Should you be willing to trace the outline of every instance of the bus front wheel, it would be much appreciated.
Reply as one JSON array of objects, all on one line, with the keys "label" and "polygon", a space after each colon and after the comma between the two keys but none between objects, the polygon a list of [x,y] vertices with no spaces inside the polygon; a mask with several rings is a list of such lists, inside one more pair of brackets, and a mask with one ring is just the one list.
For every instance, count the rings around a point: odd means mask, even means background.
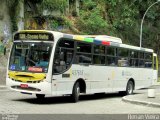
[{"label": "bus front wheel", "polygon": [[76,83],[75,84],[73,88],[72,94],[71,97],[73,98],[71,98],[74,103],[78,102],[79,100],[80,90],[80,86],[78,82]]},{"label": "bus front wheel", "polygon": [[37,99],[44,99],[45,95],[43,94],[36,94]]}]

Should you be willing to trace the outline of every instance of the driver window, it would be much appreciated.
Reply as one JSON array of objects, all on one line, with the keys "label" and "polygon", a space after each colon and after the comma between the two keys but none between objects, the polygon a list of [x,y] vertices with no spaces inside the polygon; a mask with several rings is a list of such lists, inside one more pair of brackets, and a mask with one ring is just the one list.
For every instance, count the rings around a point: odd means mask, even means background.
[{"label": "driver window", "polygon": [[70,67],[73,57],[74,51],[73,53],[74,49],[74,41],[72,40],[65,39],[61,39],[57,44],[57,46],[55,52],[54,61],[52,62],[54,62],[53,66],[53,70],[54,74],[61,73],[68,69]]}]

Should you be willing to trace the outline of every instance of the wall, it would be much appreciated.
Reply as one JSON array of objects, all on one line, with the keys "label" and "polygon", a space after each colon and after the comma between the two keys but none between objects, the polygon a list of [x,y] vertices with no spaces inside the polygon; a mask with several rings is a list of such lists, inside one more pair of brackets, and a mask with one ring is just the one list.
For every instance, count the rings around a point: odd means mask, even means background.
[{"label": "wall", "polygon": [[[10,27],[11,28],[10,16],[9,15],[8,11],[9,11],[7,6],[6,4],[6,0],[0,0],[0,45],[1,47],[8,42],[11,37],[12,37],[11,31]],[[5,84],[6,68],[8,55],[5,55],[4,57],[4,55],[0,53],[0,77],[1,75],[0,80],[0,85],[5,85]],[[2,41],[3,43],[1,43],[1,39],[3,39],[3,41]]]},{"label": "wall", "polygon": [[12,34],[11,36],[11,31],[10,27],[11,29],[10,17],[8,12],[8,8],[6,4],[6,1],[2,0],[3,1],[0,1],[1,2],[0,7],[1,11],[0,9],[0,39],[2,39],[2,36],[4,40],[2,41],[5,43],[7,43],[9,39],[10,37],[11,39]]}]

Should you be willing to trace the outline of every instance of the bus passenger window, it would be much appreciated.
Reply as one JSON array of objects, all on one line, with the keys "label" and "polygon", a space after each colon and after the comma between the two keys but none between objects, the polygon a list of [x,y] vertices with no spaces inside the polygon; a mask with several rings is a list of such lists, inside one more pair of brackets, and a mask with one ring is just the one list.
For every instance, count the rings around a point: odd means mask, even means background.
[{"label": "bus passenger window", "polygon": [[105,56],[98,55],[94,55],[93,58],[93,64],[95,64],[104,65],[105,63]]},{"label": "bus passenger window", "polygon": [[138,67],[138,59],[132,59],[132,58],[128,61],[130,61],[129,65],[132,67]]},{"label": "bus passenger window", "polygon": [[66,71],[64,70],[68,69],[69,65],[70,66],[73,56],[73,51],[69,50],[63,50],[65,51],[61,52],[60,53],[55,55],[54,65],[54,69],[55,71],[54,72],[56,73],[59,72],[57,73],[61,72]]},{"label": "bus passenger window", "polygon": [[128,60],[124,58],[122,58],[118,60],[118,66],[122,67],[126,67],[129,66]]},{"label": "bus passenger window", "polygon": [[89,44],[85,43],[77,42],[77,52],[86,53],[91,53],[91,44]]},{"label": "bus passenger window", "polygon": [[67,70],[71,65],[72,60],[73,58],[74,52],[73,48],[74,50],[74,41],[66,39],[61,39],[57,45],[54,58],[53,71],[53,72],[57,74],[57,73],[61,73]]},{"label": "bus passenger window", "polygon": [[91,56],[89,55],[78,55],[79,63],[91,63]]},{"label": "bus passenger window", "polygon": [[118,64],[116,62],[116,57],[107,56],[106,63],[106,64],[110,66],[114,66]]},{"label": "bus passenger window", "polygon": [[104,56],[105,52],[105,46],[98,45],[94,45],[94,54],[103,54]]},{"label": "bus passenger window", "polygon": [[116,49],[112,47],[107,47],[107,55],[110,55],[115,56],[116,54]]},{"label": "bus passenger window", "polygon": [[152,53],[147,53],[147,51],[144,55],[145,61],[145,68],[152,68]]},{"label": "bus passenger window", "polygon": [[152,68],[152,62],[145,62],[145,68]]},{"label": "bus passenger window", "polygon": [[139,62],[138,57],[138,51],[132,50],[130,50],[130,54],[128,55],[130,55],[129,64],[131,67],[138,67],[138,60]]},{"label": "bus passenger window", "polygon": [[139,60],[139,67],[144,67],[144,60]]}]

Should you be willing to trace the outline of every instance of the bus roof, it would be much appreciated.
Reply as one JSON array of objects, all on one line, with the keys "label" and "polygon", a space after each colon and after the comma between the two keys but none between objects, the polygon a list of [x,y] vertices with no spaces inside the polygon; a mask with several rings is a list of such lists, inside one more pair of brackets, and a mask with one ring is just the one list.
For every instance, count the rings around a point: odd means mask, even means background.
[{"label": "bus roof", "polygon": [[61,35],[65,38],[73,39],[78,41],[82,41],[92,43],[105,45],[110,46],[112,46],[126,48],[131,49],[144,51],[149,52],[153,52],[153,50],[151,49],[146,48],[142,48],[135,46],[124,44],[123,44],[121,39],[117,37],[114,37],[106,35],[76,35],[63,33],[55,31],[43,30],[23,30],[16,32],[19,33],[51,33],[55,35],[58,34],[61,36]]},{"label": "bus roof", "polygon": [[117,37],[115,37],[104,35],[75,35],[67,34],[63,34],[64,39],[65,38],[68,38],[81,41],[88,42],[92,43],[105,45],[110,46],[120,47],[125,48],[136,50],[144,51],[149,52],[153,52],[153,50],[151,49],[134,46],[125,44],[123,44],[121,39]]}]

